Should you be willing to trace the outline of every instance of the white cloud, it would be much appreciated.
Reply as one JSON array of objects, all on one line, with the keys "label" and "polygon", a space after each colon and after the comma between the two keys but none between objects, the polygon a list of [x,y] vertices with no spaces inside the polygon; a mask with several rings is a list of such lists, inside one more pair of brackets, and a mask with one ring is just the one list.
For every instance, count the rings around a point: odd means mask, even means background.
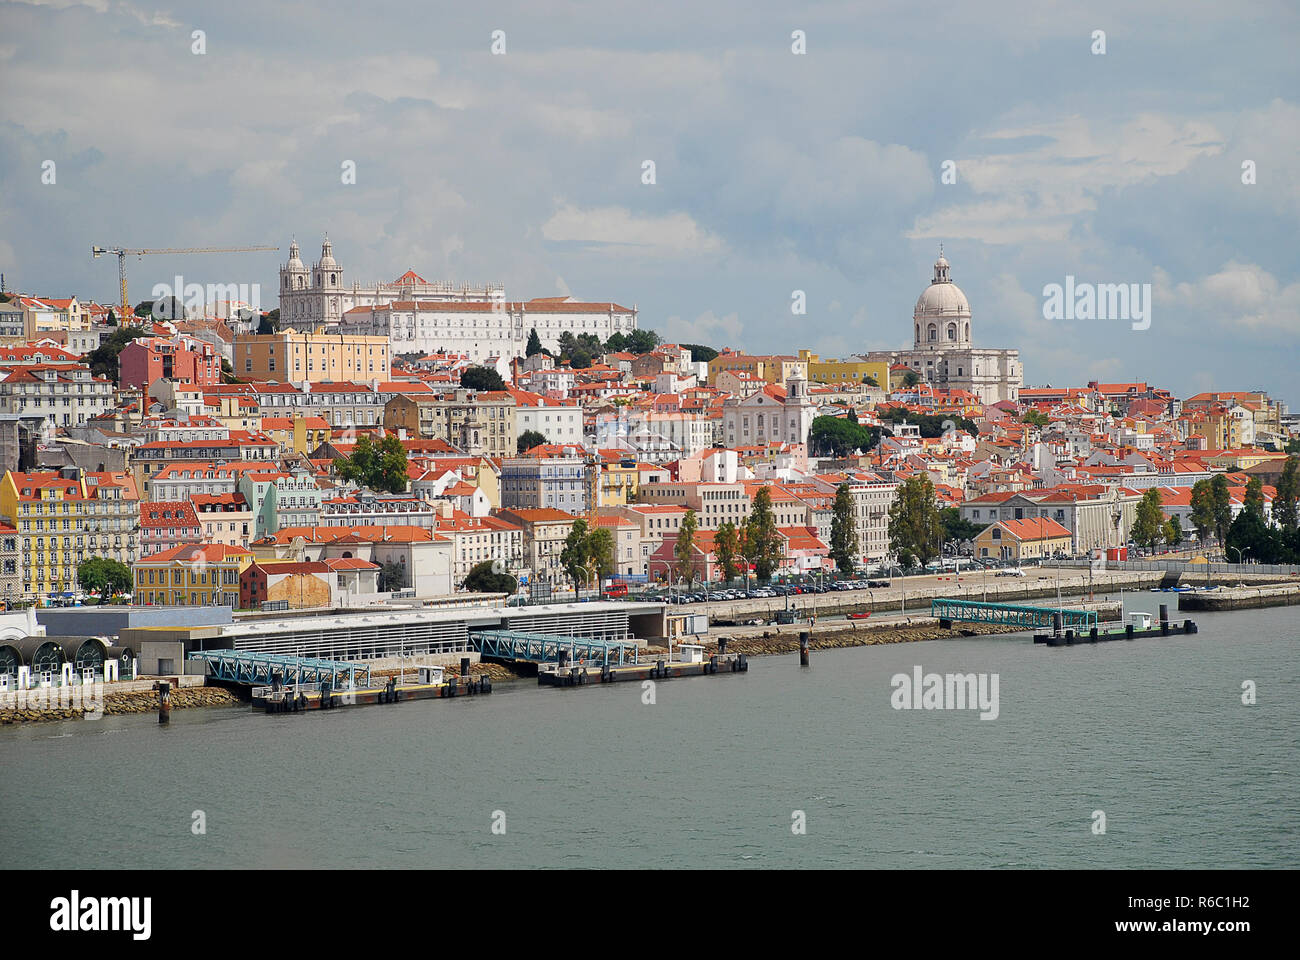
[{"label": "white cloud", "polygon": [[969,238],[997,244],[1027,244],[1066,241],[1072,232],[1095,211],[1100,194],[1182,172],[1200,157],[1222,153],[1226,138],[1205,120],[1179,120],[1155,114],[1139,114],[1124,122],[1090,121],[1080,116],[997,128],[976,138],[996,147],[999,142],[1037,138],[1045,140],[1031,149],[994,152],[957,160],[958,178],[975,196],[918,218],[909,238]]},{"label": "white cloud", "polygon": [[665,340],[672,342],[701,343],[718,346],[735,346],[739,344],[744,329],[737,313],[730,313],[718,318],[713,311],[706,311],[698,316],[692,321],[685,321],[679,316],[670,316],[664,322],[662,334]]},{"label": "white cloud", "polygon": [[723,252],[724,245],[720,238],[703,229],[686,213],[676,213],[663,216],[635,216],[626,207],[609,206],[583,209],[565,202],[542,226],[542,234],[547,240],[558,243],[577,243],[623,253],[661,257],[679,257]]},{"label": "white cloud", "polygon": [[1300,281],[1283,286],[1277,277],[1255,264],[1230,261],[1217,272],[1194,281],[1174,283],[1167,272],[1158,268],[1154,272],[1153,296],[1158,306],[1177,310],[1182,317],[1204,317],[1230,330],[1245,328],[1256,333],[1300,335]]}]

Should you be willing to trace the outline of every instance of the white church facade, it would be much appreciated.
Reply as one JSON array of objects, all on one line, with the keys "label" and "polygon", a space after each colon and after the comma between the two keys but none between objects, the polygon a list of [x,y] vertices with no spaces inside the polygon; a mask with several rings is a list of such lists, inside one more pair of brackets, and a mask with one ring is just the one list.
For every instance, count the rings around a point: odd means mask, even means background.
[{"label": "white church facade", "polygon": [[531,330],[536,329],[543,347],[556,351],[561,333],[593,334],[603,342],[615,333],[629,334],[637,329],[637,310],[611,302],[586,302],[567,297],[538,298],[526,301],[506,301],[503,284],[492,283],[477,287],[429,282],[410,269],[391,283],[345,286],[342,266],[333,258],[331,241],[325,237],[320,260],[308,269],[301,259],[297,241],[291,243],[289,261],[280,269],[279,298],[281,328],[339,333],[389,336],[391,355],[449,352],[465,354],[476,364],[490,358],[524,356]]},{"label": "white church facade", "polygon": [[867,359],[907,364],[926,382],[943,389],[962,389],[974,394],[985,405],[1005,400],[1018,401],[1023,381],[1023,372],[1018,349],[978,348],[973,345],[970,306],[965,294],[951,279],[949,264],[940,251],[930,284],[917,300],[913,316],[914,340],[912,349],[868,354]]}]

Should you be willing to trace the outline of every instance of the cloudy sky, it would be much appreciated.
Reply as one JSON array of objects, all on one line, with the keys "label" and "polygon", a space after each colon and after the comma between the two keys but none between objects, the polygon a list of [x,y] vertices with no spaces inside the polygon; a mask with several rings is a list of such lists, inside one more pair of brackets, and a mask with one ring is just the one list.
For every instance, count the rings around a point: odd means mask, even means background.
[{"label": "cloudy sky", "polygon": [[[148,247],[277,244],[282,252],[129,260],[133,302],[178,273],[196,283],[262,283],[264,307],[275,306],[276,270],[295,234],[310,262],[327,230],[348,282],[391,280],[411,266],[428,279],[504,283],[510,298],[571,295],[638,305],[641,323],[671,339],[772,352],[808,347],[828,357],[910,344],[911,312],[941,244],[973,308],[976,345],[1020,348],[1030,385],[1146,379],[1184,395],[1204,389],[1264,389],[1300,405],[1300,57],[1300,16],[1293,1],[918,4],[913,2],[478,2],[151,3],[147,0],[0,0],[0,267],[10,290],[115,301],[115,263],[89,257],[91,244]],[[1043,288],[1070,275],[1078,282],[1151,284],[1154,303],[1147,331],[1124,320],[1044,320]],[[807,316],[791,315],[792,290],[806,291]],[[493,31],[504,31],[505,54],[493,55]],[[806,54],[792,53],[794,30],[806,36]],[[655,162],[655,184],[642,183],[644,161]],[[342,183],[344,162],[355,162],[356,183]],[[956,183],[943,183],[944,161],[955,164]],[[1096,30],[1105,31],[1105,55],[1094,54]]]}]

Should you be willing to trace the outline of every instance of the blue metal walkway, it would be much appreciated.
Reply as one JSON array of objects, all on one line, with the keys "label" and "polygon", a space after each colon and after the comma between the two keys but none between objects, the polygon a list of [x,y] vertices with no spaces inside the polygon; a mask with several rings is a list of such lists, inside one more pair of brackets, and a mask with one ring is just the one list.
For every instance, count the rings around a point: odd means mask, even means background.
[{"label": "blue metal walkway", "polygon": [[334,689],[340,689],[339,678],[345,675],[352,685],[368,684],[370,680],[370,665],[355,662],[326,660],[317,658],[270,654],[233,650],[208,650],[191,652],[188,659],[206,661],[208,676],[229,682],[256,686],[272,684],[272,674],[278,674],[282,684],[313,683],[329,680]]},{"label": "blue metal walkway", "polygon": [[578,638],[560,635],[500,630],[482,630],[469,633],[469,643],[481,656],[507,660],[520,660],[541,663],[558,661],[560,651],[564,651],[572,664],[582,660],[624,664],[626,654],[631,653],[631,662],[636,662],[637,644],[632,641],[618,641],[595,638]]},{"label": "blue metal walkway", "polygon": [[1053,614],[1061,614],[1063,628],[1088,629],[1098,624],[1096,611],[1028,606],[955,599],[933,599],[931,615],[942,621],[962,621],[1014,626],[1028,629],[1051,626]]}]

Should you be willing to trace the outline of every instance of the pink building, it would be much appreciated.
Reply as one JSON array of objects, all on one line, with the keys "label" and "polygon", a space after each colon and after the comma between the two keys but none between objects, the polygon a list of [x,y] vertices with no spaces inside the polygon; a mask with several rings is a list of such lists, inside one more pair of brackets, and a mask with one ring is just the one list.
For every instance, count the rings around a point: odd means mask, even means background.
[{"label": "pink building", "polygon": [[153,383],[161,378],[180,383],[208,386],[221,383],[220,356],[213,344],[187,337],[168,339],[160,337],[142,337],[133,341],[123,348],[119,356],[120,382],[123,387],[132,386],[147,392]]}]

